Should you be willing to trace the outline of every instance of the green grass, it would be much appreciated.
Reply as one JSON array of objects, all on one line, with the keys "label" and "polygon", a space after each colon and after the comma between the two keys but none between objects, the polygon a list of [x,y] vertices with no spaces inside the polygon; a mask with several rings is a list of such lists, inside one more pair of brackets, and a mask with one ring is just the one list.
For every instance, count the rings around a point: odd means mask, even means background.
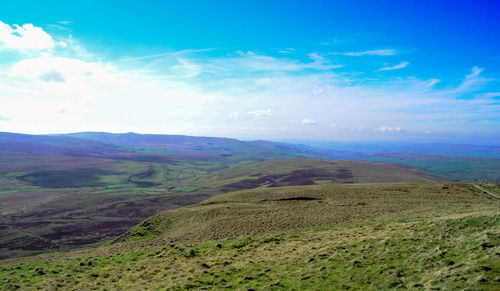
[{"label": "green grass", "polygon": [[130,229],[130,234],[131,240],[144,239],[149,239],[157,237],[166,229],[168,224],[166,220],[160,215],[155,215],[148,218],[138,225],[131,230]]},{"label": "green grass", "polygon": [[370,290],[393,289],[454,289],[493,290],[499,288],[500,219],[498,210],[476,211],[466,213],[423,218],[410,215],[396,219],[379,219],[361,224],[340,225],[322,229],[302,230],[194,244],[188,244],[150,240],[141,247],[135,242],[102,247],[97,250],[21,259],[0,262],[0,287],[7,289],[21,288],[74,290],[89,289],[125,289],[136,288],[156,290],[161,289],[181,290],[205,288],[212,289],[268,289],[291,290],[318,289],[359,289]]},{"label": "green grass", "polygon": [[384,184],[321,185],[255,189],[224,194],[206,200],[202,203],[173,210],[150,217],[114,241],[97,248],[0,261],[0,289],[54,289],[69,290],[96,289],[163,289],[180,290],[205,288],[214,289],[280,289],[284,290],[323,289],[448,289],[494,290],[500,288],[500,201],[482,193],[469,184],[451,183],[393,183]]},{"label": "green grass", "polygon": [[63,192],[68,190],[66,189],[62,188],[47,188],[37,187],[34,187],[30,188],[23,188],[11,190],[6,190],[0,191],[0,194],[7,194],[21,192]]},{"label": "green grass", "polygon": [[[19,236],[9,240],[5,229],[0,229],[0,237],[4,238],[0,244],[0,258],[33,254],[48,251],[69,249],[97,243],[124,233],[132,226],[155,213],[202,201],[208,197],[240,189],[259,188],[287,185],[366,182],[429,181],[433,179],[420,173],[360,162],[301,159],[278,159],[262,161],[252,161],[250,156],[234,156],[222,159],[212,159],[198,160],[199,156],[175,156],[162,162],[146,162],[51,156],[7,155],[0,153],[0,189],[1,193],[0,206],[0,223],[49,239],[54,245],[36,244],[30,236]],[[65,186],[61,181],[72,188],[52,188]],[[33,186],[41,182],[48,184],[44,186]],[[32,180],[19,178],[28,175]]]},{"label": "green grass", "polygon": [[182,187],[177,187],[171,191],[175,193],[176,192],[194,192],[203,188],[199,187],[191,186],[180,186]]},{"label": "green grass", "polygon": [[[207,240],[213,240],[244,236],[250,236],[288,230],[319,228],[383,217],[394,218],[416,215],[441,215],[464,212],[476,205],[500,206],[499,202],[467,184],[451,183],[388,183],[386,184],[346,184],[282,187],[276,188],[264,188],[234,192],[215,196],[198,204],[158,214],[157,219],[162,218],[169,227],[151,230],[157,236],[191,243]],[[123,241],[141,239],[134,236],[135,230],[133,229],[116,240]]]}]

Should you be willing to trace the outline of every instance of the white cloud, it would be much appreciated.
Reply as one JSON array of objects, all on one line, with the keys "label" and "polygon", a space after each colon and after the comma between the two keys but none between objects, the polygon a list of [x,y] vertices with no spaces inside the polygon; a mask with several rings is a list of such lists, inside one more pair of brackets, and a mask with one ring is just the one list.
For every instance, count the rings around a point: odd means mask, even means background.
[{"label": "white cloud", "polygon": [[489,80],[480,76],[484,69],[476,66],[474,66],[471,70],[470,74],[466,75],[462,83],[456,89],[452,90],[453,93],[460,94],[477,88]]},{"label": "white cloud", "polygon": [[216,48],[206,48],[204,49],[188,49],[177,51],[167,52],[156,54],[132,57],[128,57],[120,59],[119,61],[139,61],[148,59],[152,59],[168,57],[183,55],[193,54],[196,53],[212,51],[217,50]]},{"label": "white cloud", "polygon": [[399,64],[391,66],[385,67],[381,67],[383,68],[378,69],[378,71],[385,71],[401,69],[407,67],[409,64],[409,62],[406,62],[404,61]]},{"label": "white cloud", "polygon": [[434,79],[430,79],[427,84],[426,87],[431,87],[440,82],[441,80],[433,78]]},{"label": "white cloud", "polygon": [[485,69],[474,66],[471,70],[473,71],[468,75],[467,74],[465,80],[470,80],[477,79],[481,73]]},{"label": "white cloud", "polygon": [[271,109],[267,109],[265,110],[260,110],[248,111],[247,113],[255,118],[258,118],[272,115],[272,111]]},{"label": "white cloud", "polygon": [[285,48],[287,49],[279,50],[278,51],[279,53],[283,53],[287,54],[292,53],[297,49],[293,48]]},{"label": "white cloud", "polygon": [[171,67],[170,70],[175,74],[180,77],[189,78],[193,78],[201,74],[202,70],[202,66],[201,66],[190,61],[186,59],[181,58],[177,58],[178,64]]},{"label": "white cloud", "polygon": [[301,120],[301,124],[306,125],[315,125],[318,123],[314,120],[305,118]]},{"label": "white cloud", "polygon": [[385,132],[400,132],[402,131],[400,127],[381,126],[381,127],[373,129],[376,131]]},{"label": "white cloud", "polygon": [[481,97],[490,98],[498,97],[500,96],[500,92],[486,92],[488,93],[484,93],[480,94]]},{"label": "white cloud", "polygon": [[63,20],[65,21],[58,21],[57,23],[64,25],[68,25],[73,23],[73,21]]},{"label": "white cloud", "polygon": [[237,112],[232,112],[228,114],[228,117],[231,119],[238,119],[239,117],[239,113]]},{"label": "white cloud", "polygon": [[[194,53],[186,57],[187,52],[165,56],[145,56],[137,66],[132,62],[103,63],[75,39],[68,37],[66,47],[56,44],[54,48],[23,55],[0,68],[0,99],[1,131],[41,133],[92,130],[122,132],[135,131],[139,132],[228,136],[243,138],[295,138],[326,139],[382,136],[382,132],[400,132],[405,135],[408,131],[431,128],[437,132],[441,130],[470,130],[485,124],[493,131],[500,127],[498,119],[499,106],[494,98],[498,92],[485,93],[481,85],[489,79],[482,77],[482,69],[475,67],[458,86],[434,86],[438,79],[398,78],[380,79],[376,82],[369,83],[343,72],[332,73],[331,68],[338,67],[323,55],[316,53],[289,58],[300,53],[289,54],[284,57],[276,57],[249,52],[220,57],[199,57]],[[392,52],[366,52],[362,55],[390,55]],[[399,126],[383,126],[374,130],[374,124],[396,124]],[[472,100],[458,97],[475,96]],[[465,124],[464,120],[479,120]],[[314,126],[296,126],[301,124]]]},{"label": "white cloud", "polygon": [[313,90],[313,94],[318,95],[322,93],[323,93],[323,89],[319,87],[314,87]]},{"label": "white cloud", "polygon": [[32,58],[23,60],[13,65],[10,70],[9,75],[11,77],[29,79],[40,79],[44,81],[53,81],[57,78],[59,82],[67,79],[77,77],[79,78],[94,77],[102,78],[107,76],[109,71],[113,70],[113,67],[109,65],[108,66],[93,62],[86,62],[79,59],[60,57],[46,56],[42,56],[37,58]]},{"label": "white cloud", "polygon": [[36,51],[52,49],[55,45],[54,39],[40,27],[36,27],[32,24],[25,24],[21,26],[17,25],[11,26],[0,21],[0,50],[18,50],[22,52],[32,51],[32,50]]},{"label": "white cloud", "polygon": [[397,54],[398,52],[397,50],[393,49],[380,49],[376,50],[371,50],[354,52],[341,53],[348,56],[392,56]]},{"label": "white cloud", "polygon": [[303,67],[306,68],[321,70],[327,70],[339,68],[343,67],[343,65],[336,64],[336,65],[331,64],[322,56],[316,53],[311,53],[307,55],[314,61],[312,63],[304,64]]},{"label": "white cloud", "polygon": [[288,72],[299,71],[307,69],[320,70],[329,70],[343,67],[343,65],[337,64],[332,64],[322,56],[321,56],[316,53],[312,53],[308,54],[309,58],[313,61],[308,63],[286,58],[277,58],[252,52],[247,52],[245,53],[240,51],[236,57],[220,59],[213,65],[234,71],[238,71],[247,70],[255,72]]}]

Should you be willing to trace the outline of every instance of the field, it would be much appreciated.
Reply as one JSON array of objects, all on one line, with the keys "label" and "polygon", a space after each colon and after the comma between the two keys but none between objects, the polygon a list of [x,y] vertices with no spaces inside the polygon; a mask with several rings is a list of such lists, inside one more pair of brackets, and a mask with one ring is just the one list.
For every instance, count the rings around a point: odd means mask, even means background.
[{"label": "field", "polygon": [[378,290],[391,288],[406,289],[460,289],[491,290],[500,288],[500,219],[499,200],[485,194],[468,184],[450,183],[393,183],[389,184],[353,184],[301,186],[247,190],[216,196],[201,203],[162,213],[150,218],[109,244],[93,249],[0,261],[0,283],[5,288],[31,288],[77,290],[92,288],[127,289],[139,286],[145,289],[219,289],[223,288],[244,289],[296,289],[317,288]]}]

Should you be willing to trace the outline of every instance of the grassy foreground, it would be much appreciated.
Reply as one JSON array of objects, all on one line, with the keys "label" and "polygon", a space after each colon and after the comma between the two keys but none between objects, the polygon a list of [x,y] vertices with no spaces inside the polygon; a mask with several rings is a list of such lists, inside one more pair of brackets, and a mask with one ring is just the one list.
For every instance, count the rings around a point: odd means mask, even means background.
[{"label": "grassy foreground", "polygon": [[[150,218],[116,241],[123,241],[95,249],[0,261],[0,289],[55,289],[74,290],[97,289],[172,289],[177,290],[206,288],[213,289],[366,289],[378,290],[391,288],[410,289],[458,289],[491,290],[500,289],[500,202],[465,184],[426,183],[422,184],[334,185],[295,187],[241,191],[212,198],[199,205],[185,207]],[[240,231],[229,231],[227,223],[233,227],[247,225]],[[180,217],[190,222],[182,224],[174,218]],[[279,221],[286,222],[290,227],[281,227]]]}]

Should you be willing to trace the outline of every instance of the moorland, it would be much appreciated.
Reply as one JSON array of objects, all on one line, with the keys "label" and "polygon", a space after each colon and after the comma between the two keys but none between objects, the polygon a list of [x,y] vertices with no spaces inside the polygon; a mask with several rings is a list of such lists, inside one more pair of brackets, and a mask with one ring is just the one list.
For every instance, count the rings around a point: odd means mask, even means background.
[{"label": "moorland", "polygon": [[339,183],[432,181],[440,178],[426,174],[417,169],[398,164],[342,160],[334,161],[300,146],[262,141],[248,142],[222,138],[126,134],[88,133],[74,134],[67,136],[39,136],[5,133],[0,135],[0,258],[5,258],[94,245],[121,234],[144,219],[159,212],[199,202],[214,195],[236,190],[269,187]]},{"label": "moorland", "polygon": [[415,147],[398,145],[391,149],[366,148],[354,145],[351,150],[265,141],[242,141],[224,138],[86,132],[63,135],[32,135],[0,133],[0,260],[0,286],[7,289],[23,288],[60,289],[130,288],[134,286],[155,289],[196,289],[200,287],[254,289],[352,288],[375,289],[400,288],[468,288],[488,290],[499,286],[499,201],[500,161],[497,148],[465,145],[422,145]]},{"label": "moorland", "polygon": [[98,248],[0,261],[0,283],[7,288],[61,289],[68,290],[95,289],[128,289],[132,288],[185,290],[190,289],[355,289],[460,289],[491,290],[499,287],[500,212],[498,200],[465,183],[377,183],[373,184],[351,184],[296,186],[244,190],[216,196],[201,203],[161,213],[147,219],[126,233]]}]

